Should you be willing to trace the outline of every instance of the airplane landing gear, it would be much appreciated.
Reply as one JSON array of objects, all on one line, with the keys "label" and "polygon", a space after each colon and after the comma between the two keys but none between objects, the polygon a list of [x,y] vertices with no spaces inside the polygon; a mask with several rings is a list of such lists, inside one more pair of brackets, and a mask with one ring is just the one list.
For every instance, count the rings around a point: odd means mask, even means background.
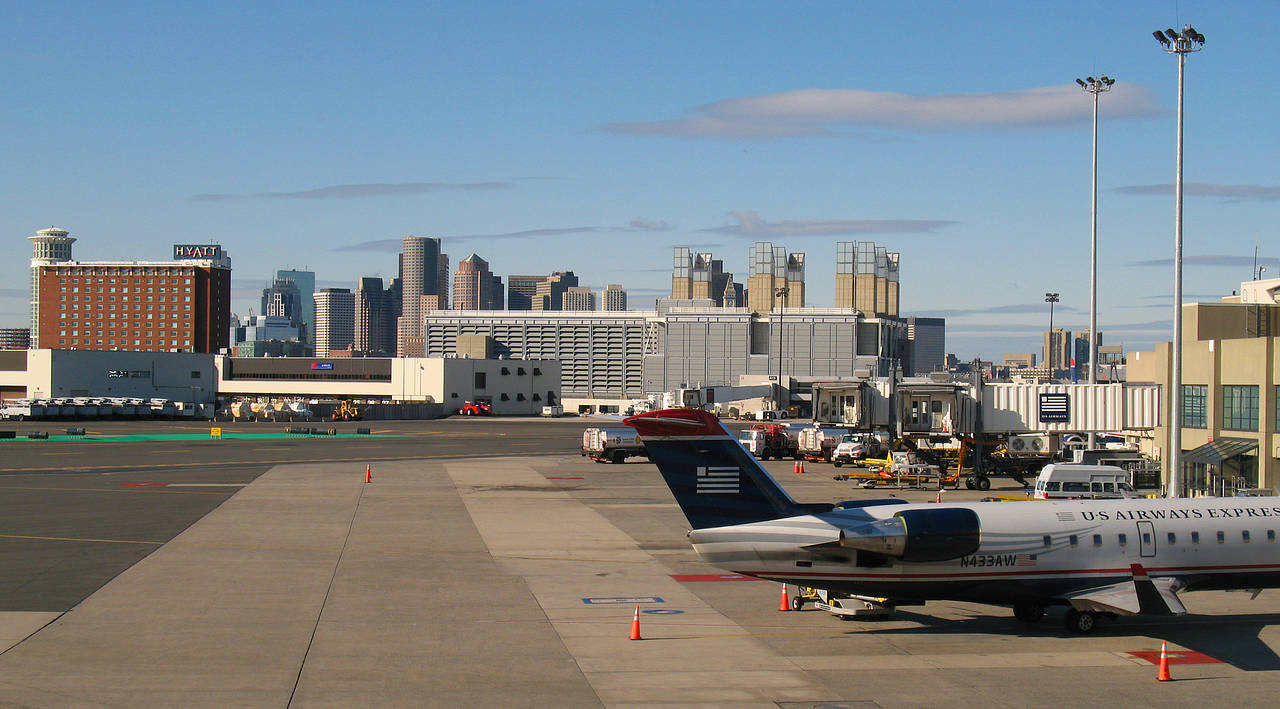
[{"label": "airplane landing gear", "polygon": [[1018,601],[1013,606],[1013,612],[1016,619],[1026,623],[1036,623],[1043,619],[1045,612],[1045,607],[1037,601]]},{"label": "airplane landing gear", "polygon": [[1098,614],[1091,611],[1080,611],[1073,608],[1068,610],[1064,618],[1064,623],[1067,630],[1075,634],[1090,634],[1096,630]]}]

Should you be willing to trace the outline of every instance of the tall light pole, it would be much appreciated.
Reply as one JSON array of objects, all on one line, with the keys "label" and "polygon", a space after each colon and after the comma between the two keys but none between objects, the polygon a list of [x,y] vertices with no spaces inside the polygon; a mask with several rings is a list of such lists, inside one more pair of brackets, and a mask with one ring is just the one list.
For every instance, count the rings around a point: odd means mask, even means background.
[{"label": "tall light pole", "polygon": [[1206,38],[1189,25],[1184,25],[1182,32],[1175,32],[1172,28],[1152,33],[1166,52],[1177,55],[1178,61],[1178,99],[1175,213],[1173,342],[1171,348],[1171,366],[1168,458],[1169,462],[1169,478],[1168,497],[1180,497],[1182,493],[1181,446],[1182,355],[1182,251],[1184,97],[1184,71],[1186,54],[1200,50]]},{"label": "tall light pole", "polygon": [[[1089,384],[1096,384],[1097,340],[1096,303],[1097,299],[1097,201],[1098,171],[1098,94],[1109,91],[1115,80],[1104,75],[1097,78],[1090,76],[1085,80],[1075,78],[1082,90],[1093,95],[1092,189],[1091,212],[1091,254],[1089,352]],[[1096,431],[1091,430],[1088,434],[1088,446],[1091,450],[1096,447]]]},{"label": "tall light pole", "polygon": [[1048,342],[1046,348],[1046,364],[1049,369],[1050,376],[1052,376],[1053,368],[1053,349],[1053,307],[1055,303],[1060,302],[1059,292],[1046,292],[1044,300],[1050,304],[1050,312],[1048,336]]},{"label": "tall light pole", "polygon": [[774,295],[779,304],[778,311],[779,342],[778,361],[778,384],[777,407],[779,414],[786,409],[783,403],[783,377],[782,379],[784,349],[783,351],[784,333],[782,315],[782,308],[785,304],[786,298],[789,294],[789,288],[785,287],[776,287]]}]

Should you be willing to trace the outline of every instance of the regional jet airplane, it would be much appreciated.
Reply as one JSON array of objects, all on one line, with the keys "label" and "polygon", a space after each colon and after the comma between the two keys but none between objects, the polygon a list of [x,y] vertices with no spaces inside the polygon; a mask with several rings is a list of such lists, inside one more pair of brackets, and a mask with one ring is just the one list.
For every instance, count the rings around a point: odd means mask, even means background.
[{"label": "regional jet airplane", "polygon": [[736,573],[841,593],[890,599],[887,603],[953,600],[1012,606],[1016,618],[1026,622],[1040,621],[1048,605],[1069,605],[1064,622],[1072,633],[1092,633],[1100,616],[1186,614],[1177,593],[1181,590],[1255,590],[1280,586],[1280,502],[1273,498],[1228,498],[915,504],[896,499],[810,504],[796,503],[711,413],[695,409],[668,409],[629,417],[623,421],[636,429],[693,529],[688,534],[697,553],[707,562]]}]

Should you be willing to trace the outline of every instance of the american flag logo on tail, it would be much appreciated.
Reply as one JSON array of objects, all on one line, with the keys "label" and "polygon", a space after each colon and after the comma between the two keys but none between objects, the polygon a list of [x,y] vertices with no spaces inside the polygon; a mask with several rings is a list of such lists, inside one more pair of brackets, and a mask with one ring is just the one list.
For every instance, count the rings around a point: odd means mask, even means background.
[{"label": "american flag logo on tail", "polygon": [[699,466],[696,471],[696,492],[700,494],[736,494],[740,492],[740,470],[735,467],[721,467]]}]

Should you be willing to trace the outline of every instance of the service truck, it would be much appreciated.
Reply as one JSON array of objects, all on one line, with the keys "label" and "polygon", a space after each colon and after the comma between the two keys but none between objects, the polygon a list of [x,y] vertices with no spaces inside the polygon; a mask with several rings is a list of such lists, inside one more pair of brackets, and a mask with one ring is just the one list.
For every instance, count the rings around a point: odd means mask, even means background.
[{"label": "service truck", "polygon": [[797,442],[788,435],[788,430],[786,426],[775,424],[753,424],[747,429],[739,432],[738,440],[747,451],[757,458],[764,460],[771,458],[780,460],[786,457],[798,457]]},{"label": "service truck", "polygon": [[585,429],[582,439],[581,454],[597,462],[609,462],[619,464],[625,462],[626,458],[635,456],[648,457],[644,445],[634,428],[593,428]]},{"label": "service truck", "polygon": [[837,467],[846,464],[856,465],[863,462],[868,458],[877,458],[884,454],[885,448],[879,439],[873,433],[852,433],[841,436],[832,457],[832,463]]},{"label": "service truck", "polygon": [[836,448],[842,436],[854,433],[850,428],[821,426],[812,428],[805,428],[800,431],[798,439],[798,452],[805,460],[823,462],[831,462]]}]

